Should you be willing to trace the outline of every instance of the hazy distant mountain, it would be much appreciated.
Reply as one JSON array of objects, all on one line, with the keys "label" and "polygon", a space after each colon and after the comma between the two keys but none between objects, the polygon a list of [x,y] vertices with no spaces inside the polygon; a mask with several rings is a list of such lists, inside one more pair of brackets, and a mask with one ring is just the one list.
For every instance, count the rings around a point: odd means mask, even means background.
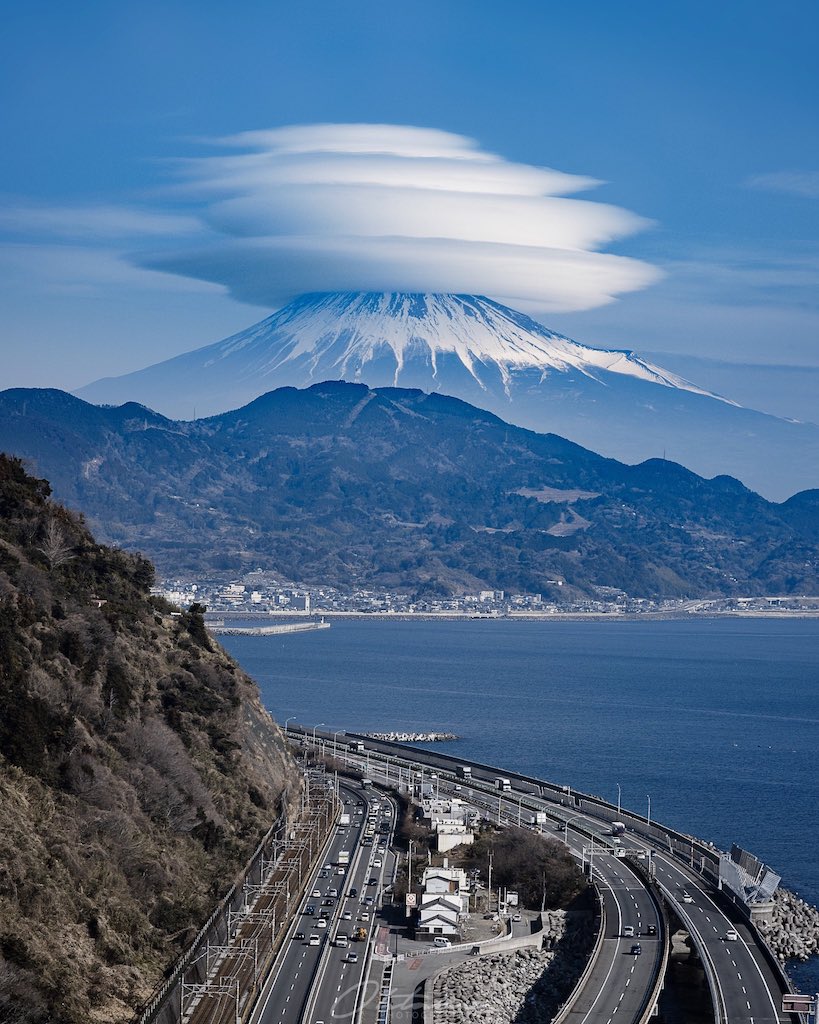
[{"label": "hazy distant mountain", "polygon": [[280,385],[304,387],[323,380],[344,379],[375,387],[404,386],[456,396],[520,425],[544,432],[551,431],[628,463],[665,455],[707,476],[728,472],[767,497],[781,499],[798,490],[819,485],[819,426],[795,423],[743,408],[627,352],[590,348],[550,331],[529,317],[483,297],[386,293],[329,293],[303,296],[262,322],[230,338],[127,375],[98,381],[79,390],[78,395],[95,403],[140,402],[171,416],[187,419],[233,409]]},{"label": "hazy distant mountain", "polygon": [[784,418],[819,424],[819,366],[741,363],[676,353],[647,353],[648,359],[657,360],[673,371],[696,380],[703,386],[713,391],[730,393],[731,397],[744,406]]},{"label": "hazy distant mountain", "polygon": [[656,459],[629,467],[553,435],[541,435],[514,426],[455,398],[409,390],[327,382],[302,391],[284,387],[240,409],[197,422],[173,422],[134,404],[113,409],[94,407],[62,392],[17,389],[0,393],[0,448],[31,460],[33,470],[49,477],[59,498],[82,510],[105,539],[148,553],[166,574],[236,574],[259,565],[288,579],[341,586],[369,585],[423,594],[499,589],[538,593],[562,600],[613,586],[634,595],[694,596],[757,593],[819,593],[819,492],[800,493],[782,505],[771,504],[727,476],[708,481],[673,463]]}]

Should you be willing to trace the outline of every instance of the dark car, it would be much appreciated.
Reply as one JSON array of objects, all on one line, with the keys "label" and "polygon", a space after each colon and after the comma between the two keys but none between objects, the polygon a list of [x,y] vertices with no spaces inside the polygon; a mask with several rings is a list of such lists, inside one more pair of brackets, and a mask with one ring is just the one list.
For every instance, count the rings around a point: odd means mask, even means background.
[{"label": "dark car", "polygon": [[634,943],[636,944],[632,944],[630,951],[632,955],[641,955],[642,951],[641,945],[638,943]]},{"label": "dark car", "polygon": [[325,898],[323,901],[323,905],[326,906],[333,906],[335,903],[335,899],[331,898]]},{"label": "dark car", "polygon": [[309,916],[313,916],[315,913],[315,907],[312,905],[307,905],[304,910],[304,913]]},{"label": "dark car", "polygon": [[657,936],[657,927],[653,924],[648,924],[646,931],[647,936]]},{"label": "dark car", "polygon": [[305,941],[305,933],[301,931],[294,932],[293,939],[295,941]]},{"label": "dark car", "polygon": [[356,887],[352,887],[349,891],[349,898],[353,898],[357,897],[358,893],[358,891]]},{"label": "dark car", "polygon": [[373,885],[377,885],[378,881],[377,877],[372,877],[368,879],[367,884],[368,886]]}]

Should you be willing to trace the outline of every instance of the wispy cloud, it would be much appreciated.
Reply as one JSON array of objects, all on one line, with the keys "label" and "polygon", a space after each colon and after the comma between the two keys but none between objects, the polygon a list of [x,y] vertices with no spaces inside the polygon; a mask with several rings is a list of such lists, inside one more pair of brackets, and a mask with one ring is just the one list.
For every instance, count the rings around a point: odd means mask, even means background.
[{"label": "wispy cloud", "polygon": [[107,241],[116,240],[132,241],[140,237],[171,237],[201,232],[202,226],[196,217],[157,210],[115,205],[65,205],[57,206],[39,205],[7,199],[0,209],[0,230],[8,234],[62,239]]},{"label": "wispy cloud", "polygon": [[604,246],[647,227],[649,222],[624,208],[567,197],[600,184],[596,179],[511,162],[483,150],[470,139],[440,131],[389,125],[313,125],[244,133],[213,142],[223,152],[179,163],[184,195],[194,203],[211,236],[207,243],[176,251],[162,250],[136,257],[139,265],[222,284],[240,301],[274,308],[300,292],[339,290],[389,290],[481,293],[543,311],[583,310],[606,304],[619,295],[646,287],[661,274],[645,262],[601,251]]},{"label": "wispy cloud", "polygon": [[819,198],[819,171],[778,171],[751,176],[743,183],[748,187],[763,190],[777,192],[809,198]]}]

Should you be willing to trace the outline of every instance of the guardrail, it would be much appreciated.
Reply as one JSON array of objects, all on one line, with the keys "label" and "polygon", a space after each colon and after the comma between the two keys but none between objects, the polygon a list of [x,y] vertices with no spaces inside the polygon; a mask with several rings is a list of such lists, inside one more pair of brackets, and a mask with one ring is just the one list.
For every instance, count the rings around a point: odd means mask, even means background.
[{"label": "guardrail", "polygon": [[567,1019],[573,1008],[575,1003],[595,966],[601,951],[605,937],[606,919],[604,903],[596,884],[593,888],[597,902],[598,933],[587,964],[574,987],[563,1004],[560,1010],[553,1020],[551,1024],[561,1024]]},{"label": "guardrail", "polygon": [[[391,741],[377,741],[363,734],[347,732],[345,737],[363,743],[372,749],[391,748],[417,755],[416,760],[429,760],[444,761],[452,765],[453,771],[457,765],[465,763],[480,771],[493,775],[499,775],[533,788],[532,795],[538,795],[574,810],[586,810],[608,822],[621,819],[638,835],[665,846],[671,854],[707,876],[716,884],[719,874],[719,859],[720,851],[701,840],[668,827],[651,822],[644,816],[610,803],[602,798],[540,779],[436,751],[430,751]],[[473,778],[471,783],[484,781]],[[300,731],[291,727],[291,731]]]},{"label": "guardrail", "polygon": [[[553,820],[565,820],[555,811],[558,806],[569,812],[584,812],[604,823],[623,821],[632,833],[652,843],[718,888],[721,851],[711,844],[664,825],[650,821],[647,817],[614,805],[601,798],[529,776],[451,755],[392,741],[375,740],[362,734],[345,733],[346,738],[365,744],[365,751],[352,751],[345,747],[343,754],[361,759],[364,755],[406,766],[423,765],[446,774],[455,782],[496,797],[502,795],[486,779],[473,775],[466,779],[457,776],[456,766],[465,764],[481,774],[506,778],[524,788],[524,793],[506,794],[528,810],[545,810]],[[717,1024],[727,1021],[727,1011],[717,972],[707,948],[703,945],[700,955],[712,995]],[[751,924],[757,937],[760,950],[785,991],[792,991],[792,984],[760,932]],[[578,832],[593,839],[605,838],[578,821],[571,826]],[[555,805],[555,810],[525,802],[527,797],[534,797]]]},{"label": "guardrail", "polygon": [[636,857],[629,857],[628,862],[633,871],[643,879],[650,896],[656,907],[661,925],[662,949],[659,969],[655,983],[649,995],[638,1024],[646,1024],[654,1015],[654,1011],[664,985],[670,952],[670,924],[664,897],[657,884],[645,867]]}]

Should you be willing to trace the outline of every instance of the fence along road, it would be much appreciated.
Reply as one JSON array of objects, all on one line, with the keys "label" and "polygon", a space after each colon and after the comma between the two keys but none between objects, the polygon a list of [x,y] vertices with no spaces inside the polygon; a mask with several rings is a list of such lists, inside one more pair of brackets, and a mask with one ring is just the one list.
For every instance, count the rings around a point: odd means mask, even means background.
[{"label": "fence along road", "polygon": [[[346,737],[363,746],[363,756],[373,762],[378,758],[393,769],[397,780],[400,772],[432,768],[463,787],[466,780],[454,777],[457,764],[471,766],[473,787],[491,796],[495,777],[509,778],[514,798],[528,809],[545,811],[556,823],[571,821],[602,845],[612,842],[606,835],[612,821],[619,818],[629,826],[629,844],[651,854],[663,894],[688,927],[708,977],[717,1024],[770,1024],[799,1021],[797,1016],[781,1012],[782,996],[791,990],[783,971],[777,967],[761,936],[740,914],[717,895],[720,852],[698,840],[614,806],[600,799],[542,780],[425,749],[348,733]],[[725,938],[730,928],[735,928],[740,936],[735,942]],[[683,893],[689,893],[693,902],[684,901]],[[362,754],[350,758],[360,763]]]},{"label": "fence along road", "polygon": [[[583,986],[576,991],[574,1002],[578,1012],[570,1008],[565,1018],[576,1024],[606,1024],[615,1013],[621,1022],[638,1022],[651,1013],[661,982],[661,973],[665,966],[667,935],[660,909],[648,886],[627,864],[601,849],[594,860],[593,875],[603,902],[605,932],[594,963],[586,974]],[[498,814],[511,823],[517,819],[521,809],[516,802],[501,797],[486,799],[491,795],[475,786],[473,794],[476,803],[485,803],[488,809],[496,806]],[[568,842],[577,859],[581,859],[586,836],[574,828]],[[383,761],[377,764],[374,758],[370,764],[370,775],[378,774],[375,769],[387,767]],[[644,949],[643,955],[632,954],[632,946],[638,942]],[[398,779],[393,771],[394,779],[382,778],[385,783],[394,784]],[[634,935],[623,935],[628,927]],[[310,733],[304,735],[305,742],[310,739]],[[459,780],[465,788],[470,783]]]}]

